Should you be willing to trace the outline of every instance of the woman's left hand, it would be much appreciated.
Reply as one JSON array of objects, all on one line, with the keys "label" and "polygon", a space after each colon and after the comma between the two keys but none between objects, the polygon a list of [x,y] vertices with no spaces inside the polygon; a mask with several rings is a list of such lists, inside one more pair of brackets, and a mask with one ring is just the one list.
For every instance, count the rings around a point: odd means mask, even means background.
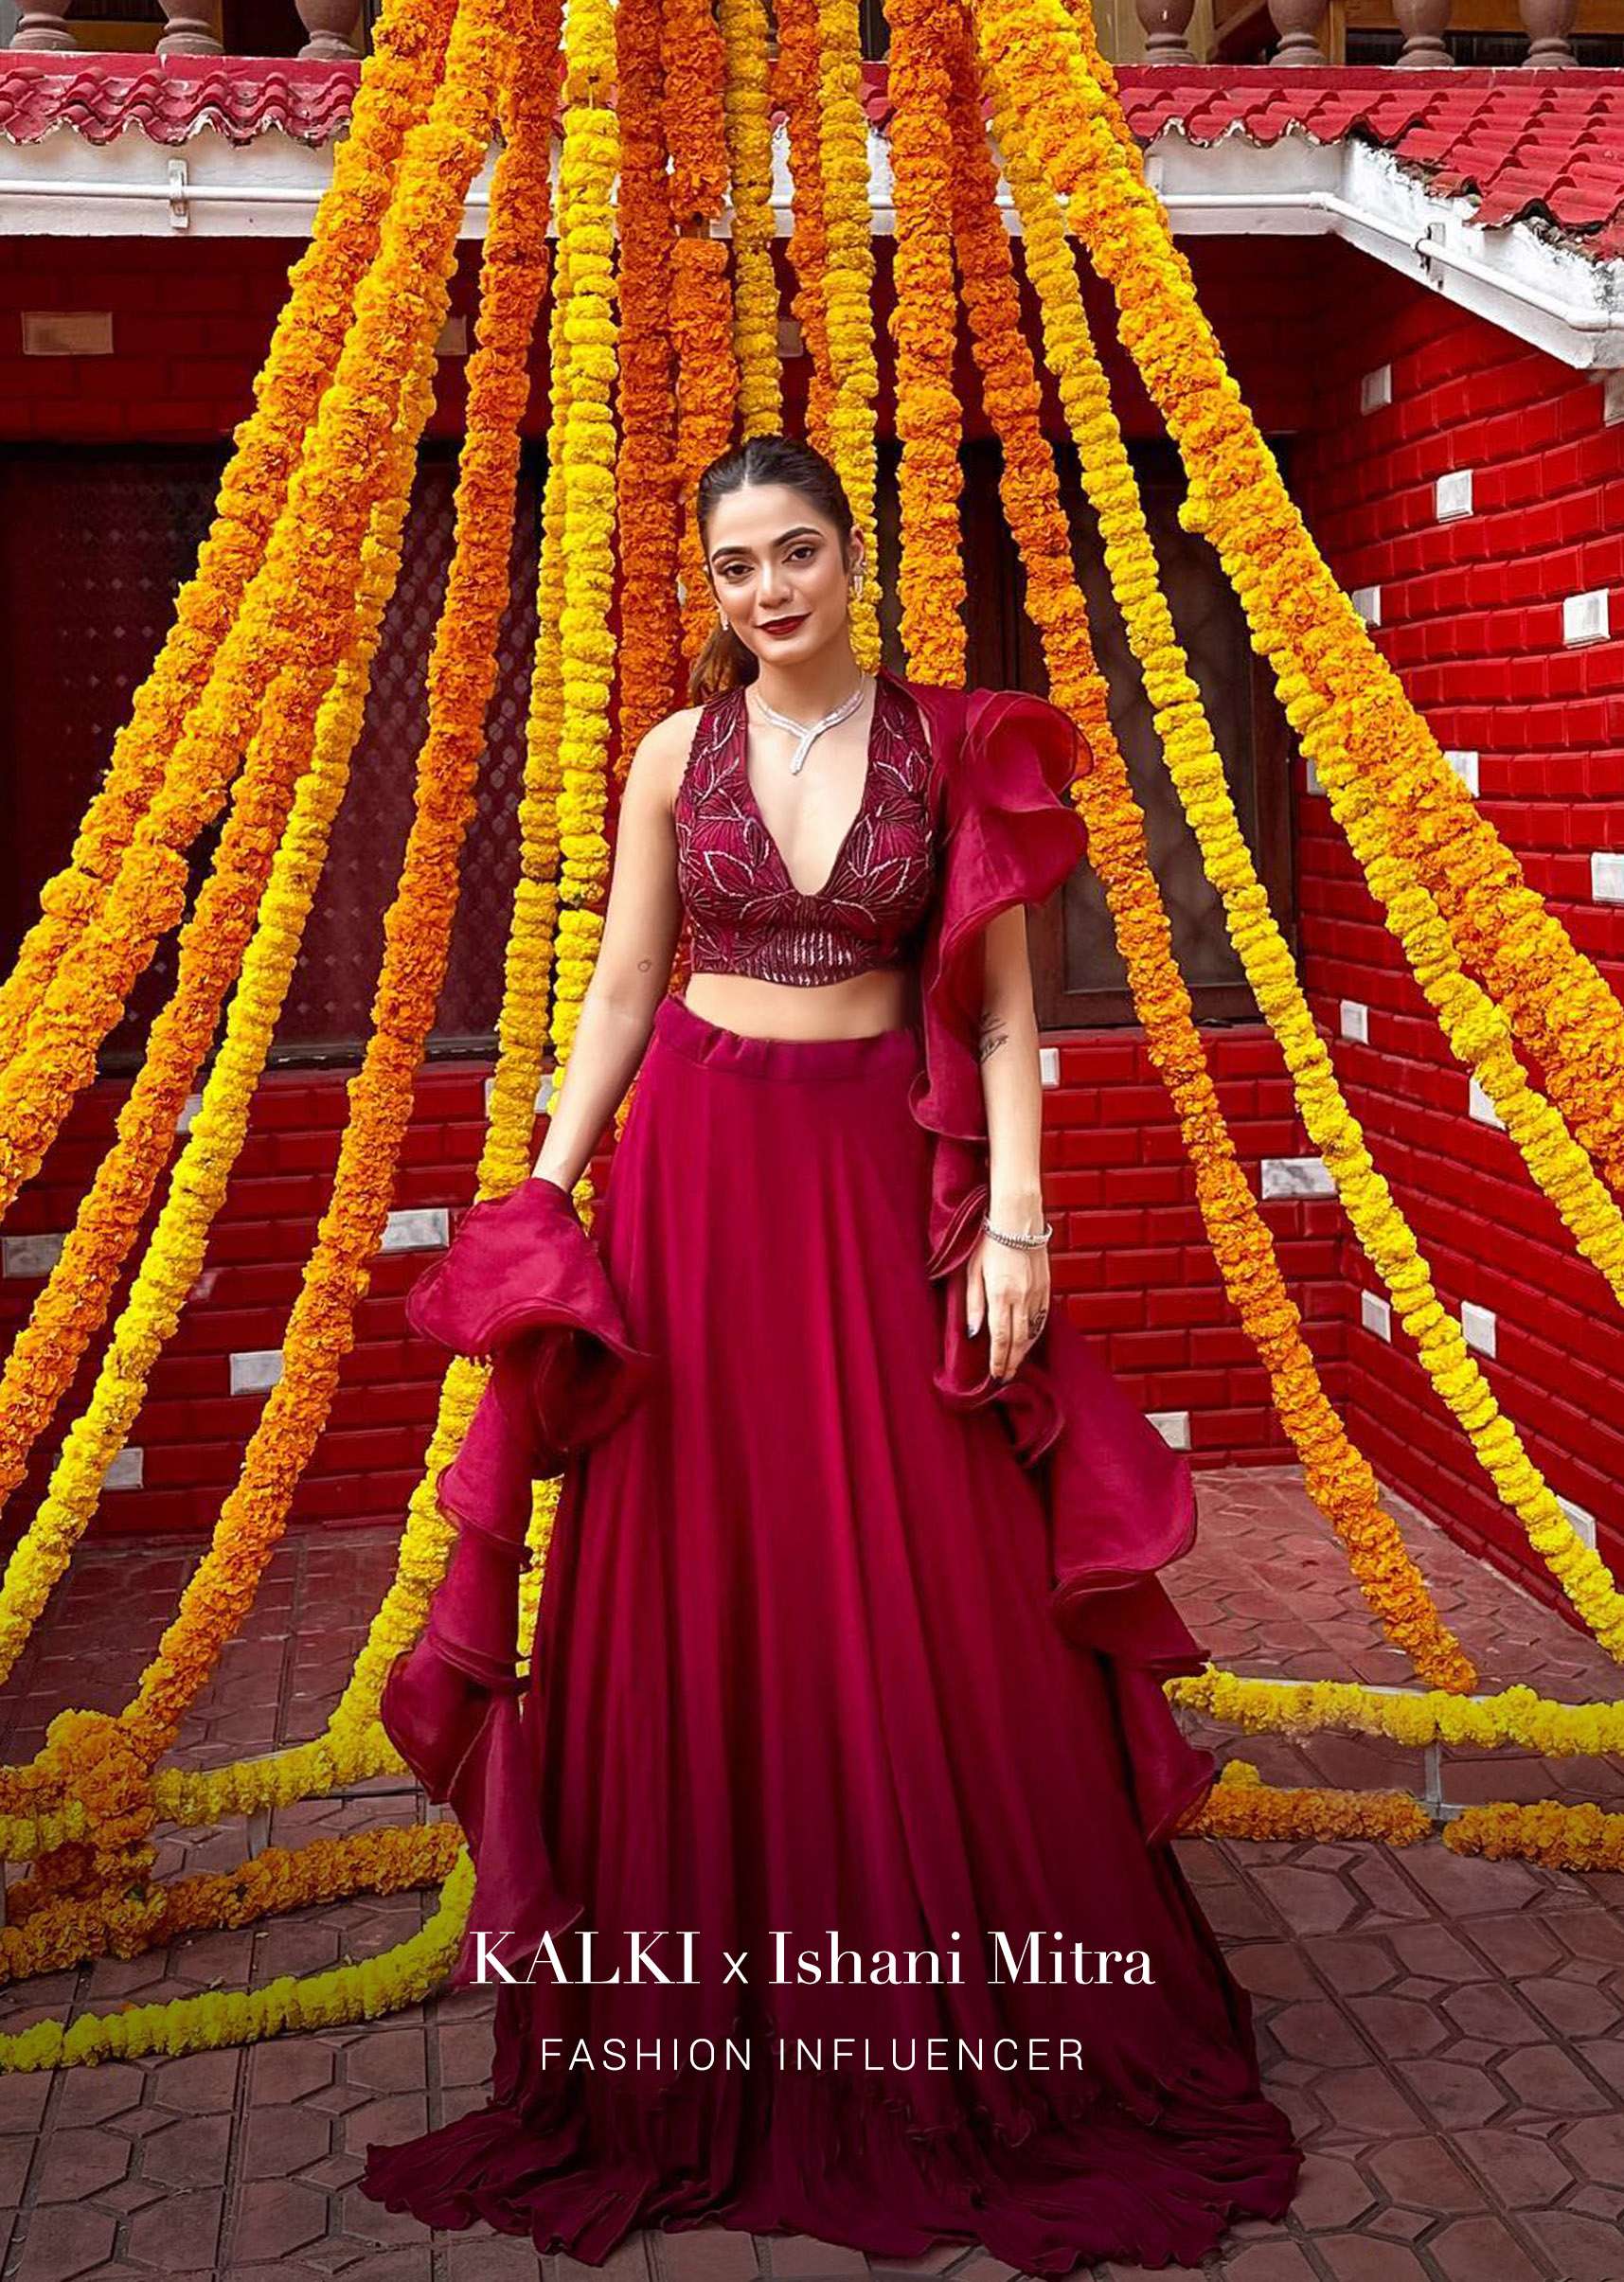
[{"label": "woman's left hand", "polygon": [[973,1338],[986,1323],[990,1336],[990,1369],[1000,1381],[1012,1378],[1044,1328],[1050,1303],[1050,1274],[1047,1249],[1026,1249],[1004,1244],[985,1233],[966,1263],[966,1324]]}]

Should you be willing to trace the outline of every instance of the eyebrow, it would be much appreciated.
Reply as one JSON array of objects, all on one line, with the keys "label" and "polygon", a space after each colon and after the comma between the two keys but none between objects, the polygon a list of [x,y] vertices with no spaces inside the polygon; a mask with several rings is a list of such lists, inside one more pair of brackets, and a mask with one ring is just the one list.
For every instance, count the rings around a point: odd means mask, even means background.
[{"label": "eyebrow", "polygon": [[[821,535],[815,526],[794,526],[780,534],[770,544],[775,546],[780,546],[792,540],[803,537],[816,537]],[[735,543],[721,546],[712,553],[711,560],[714,563],[730,554],[747,555],[749,550]]]}]

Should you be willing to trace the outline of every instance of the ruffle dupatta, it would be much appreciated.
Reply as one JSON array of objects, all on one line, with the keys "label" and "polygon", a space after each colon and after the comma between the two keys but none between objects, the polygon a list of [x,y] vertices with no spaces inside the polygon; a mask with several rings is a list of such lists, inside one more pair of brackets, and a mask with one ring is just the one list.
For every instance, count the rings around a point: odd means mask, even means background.
[{"label": "ruffle dupatta", "polygon": [[392,1665],[382,1692],[379,1718],[391,1742],[433,1801],[451,1804],[475,1863],[475,1888],[465,1936],[450,1976],[453,1988],[476,1979],[475,1928],[511,1928],[519,1954],[575,1924],[584,1905],[559,1885],[551,1861],[520,1701],[529,1683],[517,1674],[518,1582],[525,1562],[534,1482],[561,1474],[571,1456],[605,1435],[639,1400],[653,1360],[634,1346],[598,1251],[562,1187],[531,1178],[502,1200],[478,1203],[467,1213],[449,1254],[418,1279],[406,1308],[413,1328],[467,1358],[493,1357],[491,1372],[460,1451],[436,1485],[442,1510],[458,1524],[452,1560],[419,1640]]},{"label": "ruffle dupatta", "polygon": [[[934,1385],[951,1408],[996,1404],[1017,1457],[1039,1486],[1046,1514],[1053,1617],[1068,1639],[1099,1654],[1113,1692],[1138,1820],[1148,1845],[1162,1844],[1214,1781],[1215,1760],[1183,1737],[1160,1683],[1207,1662],[1156,1577],[1194,1542],[1192,1476],[1058,1308],[1010,1382],[991,1378],[984,1343],[966,1334],[957,1272],[975,1247],[988,1200],[988,1142],[976,1037],[981,1002],[982,930],[1004,909],[1045,901],[1085,853],[1085,828],[1064,793],[1084,758],[1074,723],[1048,702],[1015,691],[966,692],[904,680],[930,730],[941,869],[921,948],[917,1013],[923,1053],[908,1109],[932,1140],[928,1272],[939,1290],[943,1330]],[[462,1450],[437,1485],[442,1506],[458,1521],[458,1543],[421,1639],[390,1668],[380,1710],[387,1737],[433,1799],[450,1803],[467,1837],[477,1873],[470,1927],[508,1927],[516,1956],[573,1926],[583,1905],[561,1889],[550,1862],[516,1678],[517,1590],[535,1480],[561,1473],[573,1454],[609,1432],[640,1398],[653,1359],[635,1348],[598,1254],[562,1187],[534,1179],[468,1213],[448,1256],[419,1281],[407,1308],[414,1328],[465,1356],[493,1356],[493,1369]],[[475,1978],[472,1930],[453,1969],[452,1987]]]}]

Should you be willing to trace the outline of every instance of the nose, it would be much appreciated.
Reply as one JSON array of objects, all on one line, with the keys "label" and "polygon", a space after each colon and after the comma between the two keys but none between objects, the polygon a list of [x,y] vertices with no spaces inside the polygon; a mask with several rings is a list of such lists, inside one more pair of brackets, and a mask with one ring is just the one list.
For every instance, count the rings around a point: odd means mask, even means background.
[{"label": "nose", "polygon": [[769,617],[775,615],[774,605],[785,602],[789,597],[789,583],[783,565],[769,562],[762,575],[759,591],[766,614]]}]

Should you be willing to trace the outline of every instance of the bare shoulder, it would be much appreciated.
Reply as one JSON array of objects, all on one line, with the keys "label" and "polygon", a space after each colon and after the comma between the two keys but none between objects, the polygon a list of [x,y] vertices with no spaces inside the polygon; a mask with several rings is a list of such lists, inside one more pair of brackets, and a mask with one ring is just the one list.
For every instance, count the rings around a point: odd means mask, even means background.
[{"label": "bare shoulder", "polygon": [[641,780],[669,803],[674,798],[685,771],[703,709],[699,704],[680,708],[659,720],[647,731],[638,745],[631,766]]}]

